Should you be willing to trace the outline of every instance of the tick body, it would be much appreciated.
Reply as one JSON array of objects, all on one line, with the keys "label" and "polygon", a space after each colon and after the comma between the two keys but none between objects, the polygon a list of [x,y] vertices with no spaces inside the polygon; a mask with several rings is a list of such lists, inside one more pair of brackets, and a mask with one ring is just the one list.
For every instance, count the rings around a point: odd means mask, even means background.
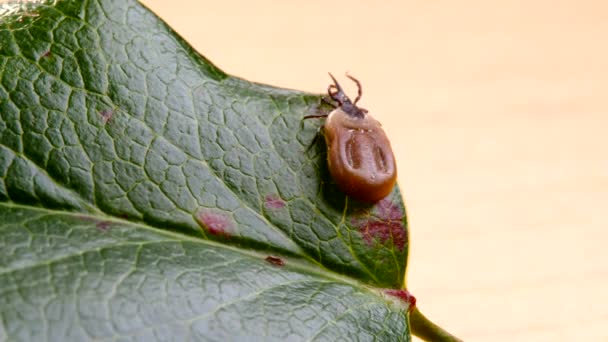
[{"label": "tick body", "polygon": [[[367,110],[355,106],[362,94],[359,81],[348,75],[358,86],[358,95],[354,102],[348,98],[335,78],[330,74],[334,84],[329,86],[328,91],[329,97],[339,105],[329,114],[323,127],[323,133],[327,147],[327,155],[330,174],[341,190],[350,197],[363,202],[376,202],[385,197],[393,190],[397,175],[394,156],[388,139],[379,122],[369,115]],[[324,116],[311,116],[305,118],[316,117],[326,117]]]}]

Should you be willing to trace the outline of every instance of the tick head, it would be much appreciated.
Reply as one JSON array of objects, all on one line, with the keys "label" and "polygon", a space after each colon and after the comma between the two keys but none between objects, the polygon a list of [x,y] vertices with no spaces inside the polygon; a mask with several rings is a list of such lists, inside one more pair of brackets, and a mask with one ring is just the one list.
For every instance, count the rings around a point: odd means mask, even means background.
[{"label": "tick head", "polygon": [[338,82],[330,72],[329,75],[332,79],[334,83],[328,86],[328,94],[330,98],[338,103],[338,107],[340,108],[351,117],[359,118],[363,118],[368,111],[365,109],[358,107],[356,104],[360,99],[362,95],[362,88],[360,82],[356,79],[350,75],[346,74],[346,76],[355,82],[358,88],[358,95],[353,103],[348,96],[347,96]]}]

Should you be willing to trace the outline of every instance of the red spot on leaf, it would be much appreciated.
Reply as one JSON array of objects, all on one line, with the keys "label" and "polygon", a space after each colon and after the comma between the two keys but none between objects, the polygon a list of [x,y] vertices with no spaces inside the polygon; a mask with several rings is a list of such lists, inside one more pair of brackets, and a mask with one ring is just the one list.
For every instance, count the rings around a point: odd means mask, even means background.
[{"label": "red spot on leaf", "polygon": [[399,251],[403,251],[407,240],[407,233],[403,221],[404,212],[399,206],[386,199],[382,199],[375,207],[374,216],[369,216],[365,219],[353,219],[352,224],[357,227],[367,245],[371,247],[378,242],[384,244],[391,242]]},{"label": "red spot on leaf", "polygon": [[284,200],[277,195],[273,194],[266,196],[265,201],[266,208],[267,207],[273,209],[279,209],[283,208],[286,204]]},{"label": "red spot on leaf", "polygon": [[285,265],[285,261],[282,258],[274,256],[273,257],[272,255],[265,258],[266,261],[276,266],[283,266]]},{"label": "red spot on leaf", "polygon": [[408,304],[409,307],[408,310],[412,311],[412,308],[416,306],[416,299],[409,291],[405,289],[399,290],[394,289],[390,289],[385,291],[386,294],[395,297],[399,298],[402,301]]},{"label": "red spot on leaf", "polygon": [[43,57],[49,57],[51,55],[51,51],[49,50],[45,52],[42,56]]},{"label": "red spot on leaf", "polygon": [[207,232],[213,235],[226,237],[228,238],[234,233],[234,229],[232,220],[227,216],[225,214],[209,210],[202,210],[197,213],[196,218],[199,223]]},{"label": "red spot on leaf", "polygon": [[104,231],[108,231],[112,223],[109,221],[101,221],[96,224],[96,227],[100,230],[106,232]]},{"label": "red spot on leaf", "polygon": [[102,120],[105,125],[112,117],[113,113],[111,110],[104,110],[100,112],[101,117],[102,115]]},{"label": "red spot on leaf", "polygon": [[404,213],[401,207],[395,204],[388,199],[384,199],[379,201],[376,206],[377,216],[383,219],[388,220],[402,220]]},{"label": "red spot on leaf", "polygon": [[96,228],[102,231],[107,231],[113,223],[110,221],[104,221],[90,216],[80,215],[75,217],[79,218],[77,219],[87,222],[95,223]]}]

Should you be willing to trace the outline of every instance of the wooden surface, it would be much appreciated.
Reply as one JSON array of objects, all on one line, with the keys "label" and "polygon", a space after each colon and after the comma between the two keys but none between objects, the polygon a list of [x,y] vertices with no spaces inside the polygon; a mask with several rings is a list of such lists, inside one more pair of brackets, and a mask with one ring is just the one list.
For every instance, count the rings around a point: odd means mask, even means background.
[{"label": "wooden surface", "polygon": [[406,199],[411,226],[411,248],[408,283],[423,312],[450,331],[468,341],[608,341],[608,2],[585,0],[503,0],[499,1],[461,0],[375,1],[373,7],[362,1],[246,1],[150,0],[144,1],[199,50],[225,71],[255,81],[315,92],[324,92],[329,81],[326,71],[341,75],[347,70],[362,80],[365,89],[362,105],[383,122],[397,154],[399,180]]}]

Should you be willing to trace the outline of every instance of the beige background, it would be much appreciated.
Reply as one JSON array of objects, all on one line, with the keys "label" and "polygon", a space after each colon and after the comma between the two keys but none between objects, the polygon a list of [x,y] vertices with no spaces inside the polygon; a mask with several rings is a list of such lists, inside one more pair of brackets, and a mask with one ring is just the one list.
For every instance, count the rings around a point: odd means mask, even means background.
[{"label": "beige background", "polygon": [[608,2],[601,0],[520,0],[310,1],[241,1],[149,0],[145,2],[198,49],[225,71],[255,81],[315,92],[323,92],[328,84],[327,70],[341,76],[347,70],[362,80],[365,89],[362,105],[383,122],[397,155],[400,182],[408,205],[412,240],[408,285],[417,298],[420,308],[431,318],[468,341],[608,341],[608,125]]}]

